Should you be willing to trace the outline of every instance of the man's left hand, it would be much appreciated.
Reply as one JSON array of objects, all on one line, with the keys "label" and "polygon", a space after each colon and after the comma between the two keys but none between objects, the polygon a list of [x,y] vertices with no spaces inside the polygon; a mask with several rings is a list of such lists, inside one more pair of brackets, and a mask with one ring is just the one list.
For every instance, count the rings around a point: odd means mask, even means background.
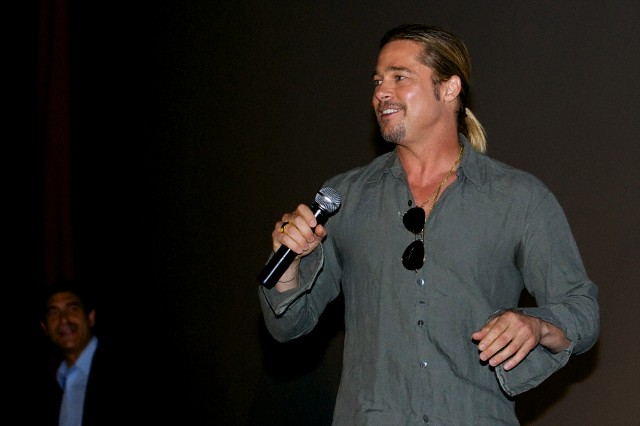
[{"label": "man's left hand", "polygon": [[518,365],[537,345],[541,344],[554,353],[560,352],[569,346],[570,342],[559,328],[541,319],[511,310],[507,310],[491,320],[481,329],[473,334],[472,338],[478,342],[479,356],[481,361],[488,362],[490,366],[496,367],[504,362],[503,368],[508,371]]}]

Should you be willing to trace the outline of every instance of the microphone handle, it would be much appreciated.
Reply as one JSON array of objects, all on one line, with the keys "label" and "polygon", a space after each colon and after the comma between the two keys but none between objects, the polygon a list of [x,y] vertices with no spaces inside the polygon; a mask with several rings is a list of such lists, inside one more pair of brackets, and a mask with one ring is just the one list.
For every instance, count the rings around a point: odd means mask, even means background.
[{"label": "microphone handle", "polygon": [[280,278],[291,264],[295,258],[297,254],[292,250],[283,244],[265,266],[258,277],[259,283],[266,288],[269,289],[273,288]]},{"label": "microphone handle", "polygon": [[[262,270],[258,276],[258,280],[261,285],[268,289],[272,289],[291,264],[297,255],[294,251],[284,245],[282,245],[271,258]],[[317,220],[318,224],[324,224],[329,216],[319,207],[317,203],[312,203],[311,208]]]}]

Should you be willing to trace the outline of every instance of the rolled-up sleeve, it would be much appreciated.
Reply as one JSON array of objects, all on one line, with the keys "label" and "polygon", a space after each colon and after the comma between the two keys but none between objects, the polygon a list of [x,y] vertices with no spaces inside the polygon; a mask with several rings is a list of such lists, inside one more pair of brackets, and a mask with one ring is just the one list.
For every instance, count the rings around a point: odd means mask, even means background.
[{"label": "rolled-up sleeve", "polygon": [[496,368],[496,373],[502,387],[508,395],[512,396],[535,387],[566,364],[572,354],[580,354],[593,347],[599,335],[599,308],[597,300],[597,287],[588,277],[575,241],[566,218],[558,202],[550,192],[533,208],[523,231],[524,236],[518,255],[518,261],[525,285],[530,294],[535,298],[537,306],[520,309],[523,313],[539,318],[560,328],[571,342],[570,347],[556,354],[539,345],[514,369],[506,371],[501,367]]},{"label": "rolled-up sleeve", "polygon": [[[325,259],[327,250],[328,240],[318,246],[315,251],[301,259],[298,272],[298,287],[284,292],[280,292],[274,288],[268,289],[262,286],[259,287],[259,296],[266,327],[275,339],[281,342],[292,340],[310,332],[316,325],[327,304],[338,296],[340,291],[339,284],[326,279],[317,285],[318,277],[325,264]],[[331,277],[331,274],[324,273],[322,277]]]}]

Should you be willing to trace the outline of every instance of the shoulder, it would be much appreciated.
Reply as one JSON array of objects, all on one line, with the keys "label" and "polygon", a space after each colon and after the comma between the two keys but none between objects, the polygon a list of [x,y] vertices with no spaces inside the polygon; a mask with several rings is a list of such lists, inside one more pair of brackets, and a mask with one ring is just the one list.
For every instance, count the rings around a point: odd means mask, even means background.
[{"label": "shoulder", "polygon": [[552,193],[542,180],[530,172],[517,168],[483,154],[476,154],[474,161],[469,163],[469,168],[464,170],[465,175],[479,187],[484,191],[513,196],[520,196],[541,198],[553,197]]},{"label": "shoulder", "polygon": [[542,220],[546,217],[562,214],[562,209],[556,197],[542,180],[533,174],[480,153],[475,152],[466,157],[459,173],[464,176],[463,199],[473,203],[477,210],[481,205],[489,211],[502,213],[521,218],[521,220],[531,220],[536,217]]},{"label": "shoulder", "polygon": [[130,352],[123,342],[105,337],[101,335],[91,361],[90,376],[90,381],[96,383],[117,383],[123,375],[131,374],[133,365],[128,358]]},{"label": "shoulder", "polygon": [[348,170],[333,177],[326,181],[326,185],[333,187],[341,193],[349,192],[351,188],[355,187],[360,191],[364,186],[374,184],[382,180],[388,174],[395,174],[399,173],[399,164],[395,150],[378,156],[369,163],[365,165]]}]

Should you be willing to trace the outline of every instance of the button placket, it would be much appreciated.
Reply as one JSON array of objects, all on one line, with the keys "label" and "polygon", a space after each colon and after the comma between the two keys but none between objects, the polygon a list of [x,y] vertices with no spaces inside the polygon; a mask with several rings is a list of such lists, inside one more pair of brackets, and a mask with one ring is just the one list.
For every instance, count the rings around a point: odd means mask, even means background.
[{"label": "button placket", "polygon": [[[417,325],[418,329],[418,339],[421,341],[424,337],[424,331],[425,322],[424,317],[426,282],[423,277],[419,276],[416,280],[417,290],[416,288],[417,297],[418,297],[416,309],[416,316],[417,316],[415,324]],[[418,364],[421,369],[427,369],[428,363],[425,359],[421,359]],[[421,347],[419,355],[421,357],[425,356],[425,348]],[[422,344],[418,345],[422,347]]]}]

